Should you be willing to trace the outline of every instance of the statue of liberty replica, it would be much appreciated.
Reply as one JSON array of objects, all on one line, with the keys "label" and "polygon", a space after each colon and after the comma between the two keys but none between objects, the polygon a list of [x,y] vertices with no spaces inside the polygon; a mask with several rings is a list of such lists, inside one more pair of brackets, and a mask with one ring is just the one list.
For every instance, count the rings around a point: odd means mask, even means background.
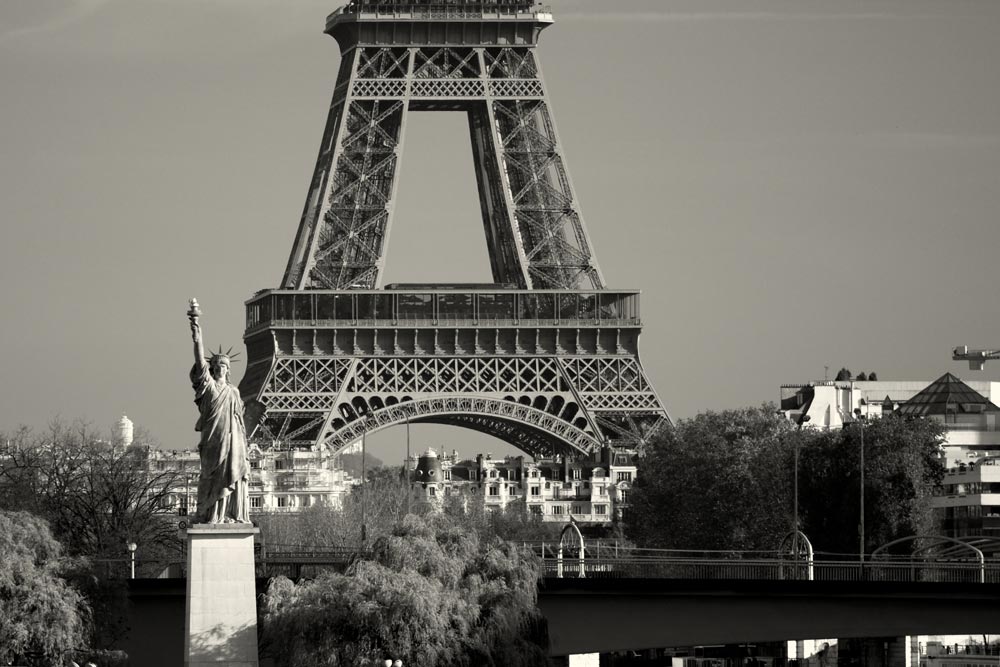
[{"label": "statue of liberty replica", "polygon": [[244,406],[237,388],[230,383],[231,355],[220,350],[209,357],[205,356],[201,327],[199,323],[201,312],[196,299],[191,299],[188,313],[194,346],[194,363],[190,375],[200,416],[194,429],[200,433],[199,451],[200,459],[196,523],[251,523],[248,514],[249,507],[248,488],[250,466],[248,460],[247,437],[243,418]]}]

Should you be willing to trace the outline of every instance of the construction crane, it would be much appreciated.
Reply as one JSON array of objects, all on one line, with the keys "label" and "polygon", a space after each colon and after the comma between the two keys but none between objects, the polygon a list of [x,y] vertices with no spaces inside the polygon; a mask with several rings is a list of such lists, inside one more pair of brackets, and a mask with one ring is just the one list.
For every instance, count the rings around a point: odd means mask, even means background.
[{"label": "construction crane", "polygon": [[968,361],[971,370],[983,370],[986,361],[1000,359],[1000,350],[970,350],[967,345],[954,348],[953,356],[953,360],[960,361]]}]

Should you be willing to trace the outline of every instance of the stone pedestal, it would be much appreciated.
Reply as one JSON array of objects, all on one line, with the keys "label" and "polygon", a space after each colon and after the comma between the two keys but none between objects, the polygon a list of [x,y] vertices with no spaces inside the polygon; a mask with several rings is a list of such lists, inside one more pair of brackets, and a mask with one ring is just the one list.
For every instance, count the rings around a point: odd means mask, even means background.
[{"label": "stone pedestal", "polygon": [[188,573],[185,621],[185,667],[258,667],[257,627],[253,538],[259,530],[248,524],[198,524],[187,529],[188,551],[187,569]]}]

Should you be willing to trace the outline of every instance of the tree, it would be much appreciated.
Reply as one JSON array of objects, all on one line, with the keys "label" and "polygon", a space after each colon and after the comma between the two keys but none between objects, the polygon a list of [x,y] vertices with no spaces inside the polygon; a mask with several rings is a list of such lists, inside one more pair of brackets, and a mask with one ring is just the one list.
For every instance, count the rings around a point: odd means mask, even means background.
[{"label": "tree", "polygon": [[780,540],[791,528],[794,447],[801,434],[792,423],[776,413],[775,406],[766,404],[760,407],[702,413],[665,431],[648,445],[640,461],[637,478],[629,496],[629,507],[625,515],[626,534],[640,546],[683,549],[775,550]]},{"label": "tree", "polygon": [[871,381],[878,381],[878,378],[876,373],[871,371],[868,375],[868,380]]},{"label": "tree", "polygon": [[546,664],[544,622],[537,608],[537,561],[532,553],[497,539],[486,539],[442,515],[419,517],[410,515],[390,533],[374,541],[371,560],[358,560],[343,574],[325,572],[313,580],[296,585],[282,577],[272,580],[265,600],[264,637],[279,667],[352,665],[391,657],[415,665],[508,665],[515,667]]},{"label": "tree", "polygon": [[867,374],[863,372],[860,372],[856,378],[857,381],[868,381],[868,378],[869,379]]},{"label": "tree", "polygon": [[[6,508],[27,510],[46,518],[51,524],[54,533],[67,547],[70,554],[96,559],[120,559],[126,555],[125,545],[130,541],[139,545],[138,557],[147,561],[170,558],[179,553],[180,544],[173,518],[163,513],[164,499],[179,485],[178,473],[171,471],[149,471],[146,462],[147,448],[138,444],[127,447],[117,447],[100,438],[83,422],[68,426],[54,421],[45,434],[36,435],[24,427],[10,437],[0,436],[0,459],[6,462],[0,469],[0,500]],[[124,567],[117,574],[124,576]]]},{"label": "tree", "polygon": [[81,594],[59,576],[72,564],[64,555],[62,545],[54,539],[47,522],[26,512],[0,511],[0,599],[0,663],[56,665],[67,652],[83,645],[88,632],[90,612]]},{"label": "tree", "polygon": [[[361,528],[363,515],[369,544],[379,537],[389,534],[407,513],[407,500],[410,490],[401,467],[382,467],[368,470],[365,484],[355,485],[343,499],[340,507],[317,505],[294,514],[261,515],[257,520],[269,551],[281,550],[287,547],[338,547],[359,548],[362,543]],[[411,503],[410,509],[415,512],[426,510]]]},{"label": "tree", "polygon": [[98,649],[110,648],[127,630],[127,592],[124,579],[129,573],[127,543],[136,542],[139,576],[157,576],[164,561],[178,559],[182,551],[174,516],[162,512],[165,497],[178,485],[178,474],[171,471],[149,471],[147,463],[148,448],[137,443],[125,448],[98,437],[85,423],[69,426],[54,421],[45,433],[36,435],[24,427],[6,437],[0,434],[0,507],[28,511],[47,520],[54,535],[64,544],[68,554],[88,559],[74,575],[92,610],[94,621],[89,644]]},{"label": "tree", "polygon": [[938,457],[943,439],[943,427],[935,421],[888,416],[883,418],[848,425],[841,430],[811,433],[811,441],[802,450],[800,474],[800,515],[804,518],[805,530],[817,550],[843,554],[857,553],[860,503],[860,460],[862,429],[865,449],[865,552],[902,537],[935,532],[935,521],[930,505],[931,496],[943,477],[943,467]]},{"label": "tree", "polygon": [[847,381],[851,380],[852,376],[851,371],[844,366],[837,374],[836,381]]}]

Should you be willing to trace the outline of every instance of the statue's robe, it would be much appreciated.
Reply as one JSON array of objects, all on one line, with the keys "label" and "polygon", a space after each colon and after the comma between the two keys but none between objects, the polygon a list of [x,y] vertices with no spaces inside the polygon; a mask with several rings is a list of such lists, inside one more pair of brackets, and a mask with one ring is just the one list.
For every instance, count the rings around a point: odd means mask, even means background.
[{"label": "statue's robe", "polygon": [[203,523],[238,522],[249,522],[248,509],[248,484],[250,472],[246,434],[243,419],[243,405],[238,389],[225,380],[217,381],[211,375],[207,364],[195,364],[190,375],[200,416],[194,429],[201,434],[199,446],[201,469],[198,487],[198,521]]}]

